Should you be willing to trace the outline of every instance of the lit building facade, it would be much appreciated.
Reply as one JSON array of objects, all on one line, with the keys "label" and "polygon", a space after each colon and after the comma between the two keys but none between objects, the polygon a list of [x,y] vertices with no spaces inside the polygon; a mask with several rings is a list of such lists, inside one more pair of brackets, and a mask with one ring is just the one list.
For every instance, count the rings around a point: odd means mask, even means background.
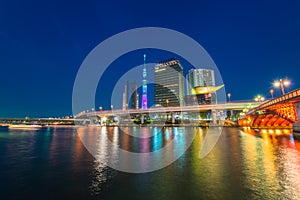
[{"label": "lit building facade", "polygon": [[131,109],[138,109],[139,107],[138,108],[139,104],[139,99],[137,91],[136,81],[132,81],[132,88],[131,103]]},{"label": "lit building facade", "polygon": [[222,88],[224,85],[219,86],[215,87],[215,79],[214,72],[213,70],[205,69],[191,69],[187,75],[186,78],[187,91],[187,95],[185,97],[185,105],[209,104],[216,103],[217,100],[216,95],[216,91]]},{"label": "lit building facade", "polygon": [[129,81],[126,81],[126,83],[124,87],[123,97],[123,101],[122,106],[123,110],[129,109],[128,108],[128,100],[129,94],[128,96],[129,92],[128,89],[129,91]]},{"label": "lit building facade", "polygon": [[155,82],[154,86],[155,94],[155,105],[158,106],[166,106],[164,107],[173,106],[183,106],[184,100],[184,89],[183,72],[183,68],[180,63],[178,59],[172,59],[167,61],[161,62],[156,65],[154,70],[155,74]]},{"label": "lit building facade", "polygon": [[[134,109],[138,109],[139,102],[139,98],[137,90],[136,81],[126,81],[125,88],[124,86],[123,101],[123,110],[127,110],[129,108]],[[131,91],[130,88],[130,83],[131,85]]]},{"label": "lit building facade", "polygon": [[205,69],[191,69],[187,75],[186,77],[187,83],[186,82],[187,88],[187,95],[192,95],[193,93],[193,88],[197,87],[210,86],[215,86],[215,79],[214,72],[213,70]]}]

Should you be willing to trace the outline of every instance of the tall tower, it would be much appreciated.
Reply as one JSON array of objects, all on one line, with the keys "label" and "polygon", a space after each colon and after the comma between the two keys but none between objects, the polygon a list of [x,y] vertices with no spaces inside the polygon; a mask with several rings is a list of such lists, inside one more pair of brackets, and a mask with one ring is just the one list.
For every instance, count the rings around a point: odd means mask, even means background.
[{"label": "tall tower", "polygon": [[146,81],[147,76],[146,63],[146,54],[144,54],[144,59],[143,74],[143,79],[142,84],[143,82],[142,89],[143,90],[142,97],[142,109],[147,109],[147,79]]}]

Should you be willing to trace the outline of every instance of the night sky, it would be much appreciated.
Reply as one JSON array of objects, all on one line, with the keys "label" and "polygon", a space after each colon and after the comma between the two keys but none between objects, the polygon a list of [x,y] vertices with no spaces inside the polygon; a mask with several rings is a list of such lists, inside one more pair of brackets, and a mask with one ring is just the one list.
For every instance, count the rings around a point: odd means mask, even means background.
[{"label": "night sky", "polygon": [[[72,114],[72,90],[77,71],[85,58],[93,48],[110,36],[129,29],[149,26],[170,28],[183,33],[193,38],[203,46],[213,59],[220,71],[226,87],[226,92],[231,92],[231,100],[253,99],[255,95],[260,94],[270,97],[269,91],[274,80],[287,77],[293,82],[288,90],[292,90],[300,87],[300,1],[294,1],[189,1],[97,1],[86,0],[82,1],[35,0],[0,0],[0,65],[1,69],[0,86],[0,117],[42,117],[55,116],[59,117]],[[117,78],[116,73],[122,74],[132,67],[142,63],[144,51],[138,51],[124,56],[112,64],[107,72],[106,80],[101,80],[105,83],[99,85],[96,97],[96,105],[101,105],[107,110],[110,104],[109,94],[114,82]],[[145,50],[149,62],[155,62],[169,58],[169,54],[156,51]],[[278,88],[274,95],[280,95]]]}]

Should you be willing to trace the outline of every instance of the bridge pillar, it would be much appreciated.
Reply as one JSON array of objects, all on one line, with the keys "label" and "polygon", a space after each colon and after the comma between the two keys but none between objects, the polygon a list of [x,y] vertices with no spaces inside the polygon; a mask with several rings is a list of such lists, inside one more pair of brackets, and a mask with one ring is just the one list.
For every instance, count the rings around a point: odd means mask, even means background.
[{"label": "bridge pillar", "polygon": [[296,103],[295,104],[296,110],[298,118],[298,121],[293,124],[293,130],[297,132],[300,132],[300,118],[299,120],[300,116],[299,118],[300,114],[300,102]]},{"label": "bridge pillar", "polygon": [[106,124],[107,120],[107,117],[103,116],[100,116],[100,125],[102,125]]},{"label": "bridge pillar", "polygon": [[144,116],[145,118],[144,114],[141,114],[141,124],[144,124],[145,120],[144,122]]},{"label": "bridge pillar", "polygon": [[171,112],[171,118],[172,124],[175,124],[175,117],[174,112]]},{"label": "bridge pillar", "polygon": [[212,114],[213,124],[216,125],[217,123],[217,115],[216,110],[212,110]]}]

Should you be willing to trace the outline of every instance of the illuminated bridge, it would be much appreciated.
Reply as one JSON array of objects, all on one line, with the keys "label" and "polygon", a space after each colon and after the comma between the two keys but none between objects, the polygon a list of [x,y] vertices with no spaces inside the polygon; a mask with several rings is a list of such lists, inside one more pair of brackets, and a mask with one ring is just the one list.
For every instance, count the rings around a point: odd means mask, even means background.
[{"label": "illuminated bridge", "polygon": [[[251,105],[253,107],[257,107],[262,102],[244,101],[242,102],[232,102],[216,104],[198,105],[189,106],[175,107],[158,107],[146,109],[133,109],[121,110],[123,109],[117,110],[109,110],[89,112],[82,112],[76,115],[76,118],[92,118],[96,116],[100,118],[106,117],[117,116],[121,118],[130,115],[138,115],[142,116],[152,114],[168,114],[171,118],[173,123],[175,122],[174,115],[180,113],[195,113],[200,112],[211,111],[212,115],[213,123],[216,124],[217,118],[217,111],[230,111],[235,110],[240,111],[244,110],[247,106]],[[142,119],[143,121],[143,116]]]},{"label": "illuminated bridge", "polygon": [[300,89],[297,89],[280,97],[267,101],[258,106],[254,108],[249,110],[243,118],[239,120],[239,125],[244,126],[249,126],[252,128],[292,128],[293,124],[298,121],[297,110],[295,104],[300,101]]}]

